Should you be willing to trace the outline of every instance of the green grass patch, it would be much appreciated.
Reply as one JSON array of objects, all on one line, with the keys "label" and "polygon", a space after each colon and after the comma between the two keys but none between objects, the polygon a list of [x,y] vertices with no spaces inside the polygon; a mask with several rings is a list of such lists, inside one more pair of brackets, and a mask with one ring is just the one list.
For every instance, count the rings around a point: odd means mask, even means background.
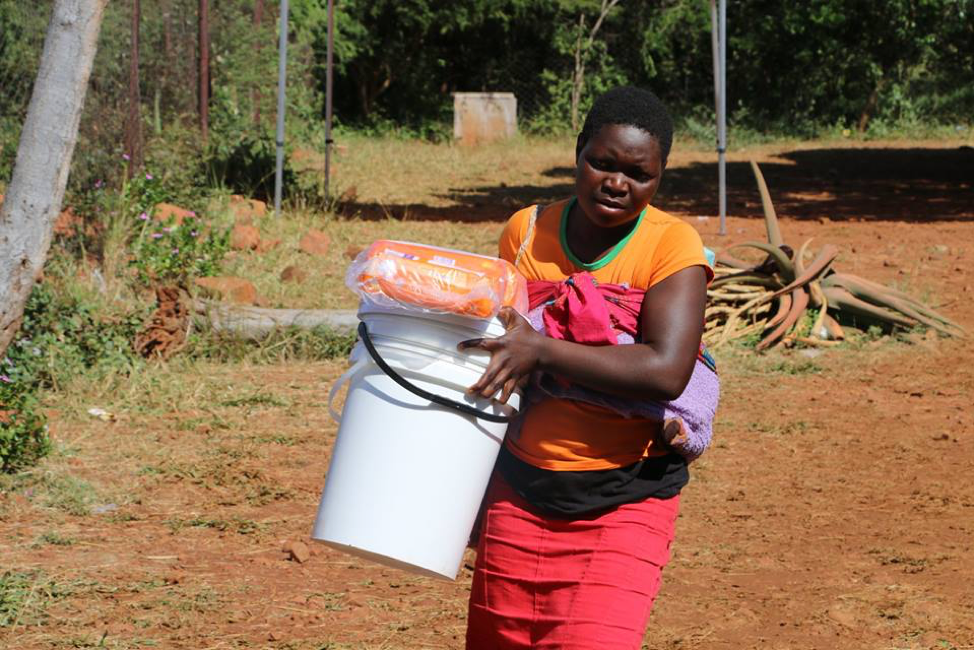
[{"label": "green grass patch", "polygon": [[194,517],[186,519],[178,518],[171,519],[164,521],[171,533],[176,534],[186,528],[211,528],[222,532],[228,531],[243,535],[249,535],[259,533],[265,529],[266,525],[253,520],[239,517],[225,518]]},{"label": "green grass patch", "polygon": [[34,544],[36,546],[46,545],[61,546],[71,546],[75,544],[76,540],[70,537],[63,536],[55,531],[49,531],[39,535]]},{"label": "green grass patch", "polygon": [[23,571],[11,570],[0,574],[0,628],[43,625],[48,619],[46,612],[49,605],[70,595],[72,591],[69,585],[57,583],[40,570],[27,570]]},{"label": "green grass patch", "polygon": [[18,492],[43,507],[55,509],[75,516],[86,516],[90,514],[92,505],[98,502],[100,494],[89,482],[62,471],[54,469],[28,471],[12,475],[0,475],[0,492]]}]

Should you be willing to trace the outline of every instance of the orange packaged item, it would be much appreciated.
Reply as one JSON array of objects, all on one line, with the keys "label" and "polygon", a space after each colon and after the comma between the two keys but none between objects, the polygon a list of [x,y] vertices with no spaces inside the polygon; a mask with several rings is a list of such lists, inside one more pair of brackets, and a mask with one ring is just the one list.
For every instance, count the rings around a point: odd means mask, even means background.
[{"label": "orange packaged item", "polygon": [[526,315],[528,304],[526,281],[509,262],[497,258],[412,243],[379,239],[355,258],[346,275],[346,284],[367,303],[422,312],[450,313],[484,319],[494,317],[503,306],[509,306]]}]

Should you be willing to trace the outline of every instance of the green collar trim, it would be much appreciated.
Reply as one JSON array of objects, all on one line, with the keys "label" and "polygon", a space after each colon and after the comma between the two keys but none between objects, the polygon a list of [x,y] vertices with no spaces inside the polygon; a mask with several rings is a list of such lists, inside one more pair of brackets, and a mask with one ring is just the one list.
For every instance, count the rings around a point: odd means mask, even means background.
[{"label": "green collar trim", "polygon": [[563,251],[574,265],[586,271],[593,271],[602,268],[614,260],[637,231],[642,220],[648,209],[648,205],[640,212],[635,225],[627,235],[605,254],[591,263],[586,263],[579,260],[569,248],[567,237],[568,214],[578,199],[574,197],[564,205],[560,227],[560,240]]}]

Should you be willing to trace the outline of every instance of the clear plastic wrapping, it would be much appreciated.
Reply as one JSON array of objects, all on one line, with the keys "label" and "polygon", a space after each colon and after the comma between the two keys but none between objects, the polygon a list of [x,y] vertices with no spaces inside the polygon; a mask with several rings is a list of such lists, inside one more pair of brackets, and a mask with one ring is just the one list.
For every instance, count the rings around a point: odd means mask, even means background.
[{"label": "clear plastic wrapping", "polygon": [[346,274],[346,285],[360,297],[363,303],[427,313],[450,313],[485,319],[494,317],[503,306],[510,306],[525,315],[528,310],[528,298],[525,278],[508,261],[481,255],[400,241],[378,240],[354,259]]}]

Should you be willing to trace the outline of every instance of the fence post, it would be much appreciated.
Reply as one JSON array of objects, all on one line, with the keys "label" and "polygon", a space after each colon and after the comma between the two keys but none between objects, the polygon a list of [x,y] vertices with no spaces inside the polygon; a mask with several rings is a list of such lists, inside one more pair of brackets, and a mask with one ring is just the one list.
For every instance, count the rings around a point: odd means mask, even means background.
[{"label": "fence post", "polygon": [[280,12],[279,63],[276,145],[276,160],[274,206],[275,216],[280,217],[282,191],[285,135],[284,131],[285,121],[287,37],[288,29],[288,0],[281,0]]}]

